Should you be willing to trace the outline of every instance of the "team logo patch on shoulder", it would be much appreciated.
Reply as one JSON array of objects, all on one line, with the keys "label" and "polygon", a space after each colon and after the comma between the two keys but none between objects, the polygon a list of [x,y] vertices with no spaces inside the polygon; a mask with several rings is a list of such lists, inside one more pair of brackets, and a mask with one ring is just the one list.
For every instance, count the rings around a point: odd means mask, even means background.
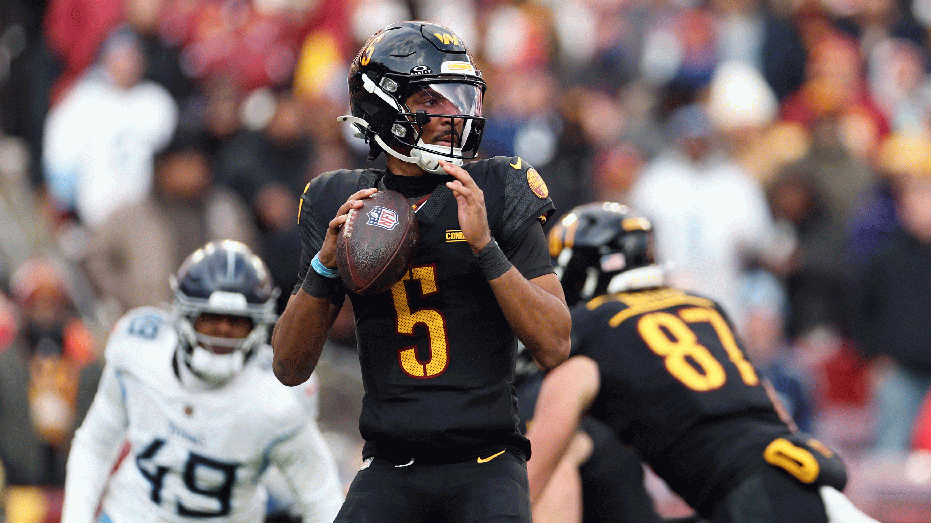
[{"label": "team logo patch on shoulder", "polygon": [[367,225],[373,225],[388,230],[394,229],[399,223],[399,217],[395,211],[381,206],[374,206],[368,213]]},{"label": "team logo patch on shoulder", "polygon": [[530,168],[527,172],[527,178],[528,184],[533,193],[539,198],[544,199],[548,196],[548,189],[542,178],[534,168]]}]

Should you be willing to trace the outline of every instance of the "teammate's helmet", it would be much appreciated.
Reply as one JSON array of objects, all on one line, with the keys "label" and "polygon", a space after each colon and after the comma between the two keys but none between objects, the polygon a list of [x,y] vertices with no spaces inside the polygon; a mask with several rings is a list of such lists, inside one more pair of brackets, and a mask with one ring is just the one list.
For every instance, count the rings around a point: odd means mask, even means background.
[{"label": "teammate's helmet", "polygon": [[554,260],[556,273],[562,284],[569,305],[601,295],[632,289],[660,286],[664,283],[664,271],[657,265],[654,257],[652,225],[647,219],[633,212],[627,207],[617,203],[599,202],[582,205],[573,209],[560,220],[549,233],[549,251]]},{"label": "teammate's helmet", "polygon": [[[230,240],[210,242],[191,254],[182,264],[176,276],[170,278],[175,297],[173,306],[176,321],[182,340],[182,357],[194,373],[207,382],[219,383],[228,379],[239,371],[258,346],[267,341],[269,327],[276,319],[275,308],[278,289],[274,287],[266,264],[244,244]],[[237,339],[219,338],[197,332],[194,327],[197,318],[205,313],[246,317],[252,322],[252,329],[246,337]],[[229,354],[216,354],[209,347],[233,348]]]},{"label": "teammate's helmet", "polygon": [[[376,33],[363,47],[352,63],[348,81],[352,116],[340,118],[353,122],[360,133],[372,146],[373,158],[381,149],[403,160],[420,165],[429,171],[438,172],[436,158],[459,164],[476,156],[486,122],[482,114],[482,100],[486,85],[463,41],[451,30],[443,26],[427,22],[408,21],[390,25]],[[455,135],[449,148],[426,144],[421,139],[421,125],[436,117],[454,119],[462,125],[452,125]],[[433,97],[445,99],[443,106],[454,108],[454,112],[428,116],[424,111],[413,112],[404,102],[413,94],[426,89]],[[411,156],[404,156],[409,147]]]}]

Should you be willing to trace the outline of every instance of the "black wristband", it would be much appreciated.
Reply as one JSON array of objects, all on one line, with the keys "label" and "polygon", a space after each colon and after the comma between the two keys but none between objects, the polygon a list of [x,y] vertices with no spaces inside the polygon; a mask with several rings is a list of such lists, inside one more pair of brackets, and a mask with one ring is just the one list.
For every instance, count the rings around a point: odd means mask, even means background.
[{"label": "black wristband", "polygon": [[331,298],[338,292],[342,283],[341,278],[330,278],[322,276],[311,267],[307,272],[301,287],[304,291],[311,296],[324,299]]},{"label": "black wristband", "polygon": [[513,266],[498,245],[493,237],[480,252],[476,255],[480,268],[488,281],[493,280],[503,275]]}]

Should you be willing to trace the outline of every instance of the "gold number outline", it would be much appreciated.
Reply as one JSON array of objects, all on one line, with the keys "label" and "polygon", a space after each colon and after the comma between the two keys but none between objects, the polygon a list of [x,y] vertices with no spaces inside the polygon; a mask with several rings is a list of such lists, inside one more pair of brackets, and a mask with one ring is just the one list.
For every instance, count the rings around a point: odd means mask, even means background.
[{"label": "gold number outline", "polygon": [[756,386],[761,382],[753,366],[746,358],[737,343],[733,333],[720,313],[713,309],[700,307],[683,309],[678,313],[686,323],[708,322],[715,330],[729,358],[738,370],[744,383],[749,386]]},{"label": "gold number outline", "polygon": [[396,330],[398,334],[413,336],[416,325],[421,324],[427,328],[430,356],[427,361],[422,361],[417,357],[416,344],[398,350],[398,362],[403,372],[414,379],[426,379],[435,378],[443,374],[448,367],[449,361],[448,333],[446,319],[440,311],[434,308],[411,310],[408,292],[405,282],[411,280],[419,282],[420,296],[428,296],[438,293],[436,265],[431,264],[412,267],[401,280],[392,286],[391,290],[396,316]]},{"label": "gold number outline", "polygon": [[[653,352],[663,358],[665,367],[670,374],[690,389],[703,392],[718,389],[725,383],[726,375],[724,368],[706,347],[698,343],[698,337],[679,316],[666,312],[654,312],[642,316],[637,324],[639,334]],[[691,357],[691,363],[686,357]]]},{"label": "gold number outline", "polygon": [[678,315],[660,311],[642,315],[637,324],[638,332],[651,351],[664,359],[664,364],[668,372],[687,387],[700,392],[715,390],[723,386],[726,380],[726,373],[723,366],[706,347],[698,343],[698,339],[693,330],[689,327],[689,323],[708,322],[713,327],[730,359],[737,368],[745,384],[752,386],[759,385],[759,379],[751,364],[745,358],[724,318],[715,310],[703,306],[678,310]]},{"label": "gold number outline", "polygon": [[818,478],[820,471],[820,466],[816,457],[807,449],[798,446],[784,438],[777,438],[770,443],[764,451],[764,459],[771,465],[781,468],[803,483],[812,484]]}]

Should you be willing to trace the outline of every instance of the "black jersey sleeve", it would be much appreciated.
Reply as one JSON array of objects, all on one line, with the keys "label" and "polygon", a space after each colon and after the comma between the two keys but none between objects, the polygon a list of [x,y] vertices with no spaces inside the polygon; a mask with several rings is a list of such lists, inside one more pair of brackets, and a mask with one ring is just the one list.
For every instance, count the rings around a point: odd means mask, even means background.
[{"label": "black jersey sleeve", "polygon": [[499,173],[503,171],[504,185],[504,212],[499,235],[496,239],[509,260],[521,273],[525,278],[530,279],[553,272],[545,235],[541,225],[554,213],[555,209],[545,184],[535,169],[518,157],[509,158],[497,156],[494,160],[493,168]]},{"label": "black jersey sleeve", "polygon": [[320,193],[325,189],[326,183],[330,177],[330,172],[317,177],[307,184],[301,198],[299,205],[298,225],[303,249],[312,254],[318,252],[323,243],[329,221],[321,212],[323,206],[320,200]]},{"label": "black jersey sleeve", "polygon": [[528,225],[532,221],[545,222],[555,211],[555,207],[550,197],[545,183],[535,169],[519,157],[508,158],[497,157],[495,168],[505,170],[505,198],[504,221],[502,225],[502,232],[503,238],[498,238],[499,242],[510,243],[519,235],[526,232]]},{"label": "black jersey sleeve", "polygon": [[302,248],[302,252],[297,283],[292,291],[292,295],[298,291],[309,269],[312,258],[319,251],[322,246],[330,220],[334,217],[339,207],[354,191],[355,183],[350,171],[335,171],[319,175],[306,185],[299,202],[298,223]]},{"label": "black jersey sleeve", "polygon": [[531,220],[528,225],[526,233],[518,236],[518,242],[508,244],[508,250],[502,249],[509,260],[521,273],[528,280],[554,272],[546,241],[546,237],[541,224],[538,220]]}]

